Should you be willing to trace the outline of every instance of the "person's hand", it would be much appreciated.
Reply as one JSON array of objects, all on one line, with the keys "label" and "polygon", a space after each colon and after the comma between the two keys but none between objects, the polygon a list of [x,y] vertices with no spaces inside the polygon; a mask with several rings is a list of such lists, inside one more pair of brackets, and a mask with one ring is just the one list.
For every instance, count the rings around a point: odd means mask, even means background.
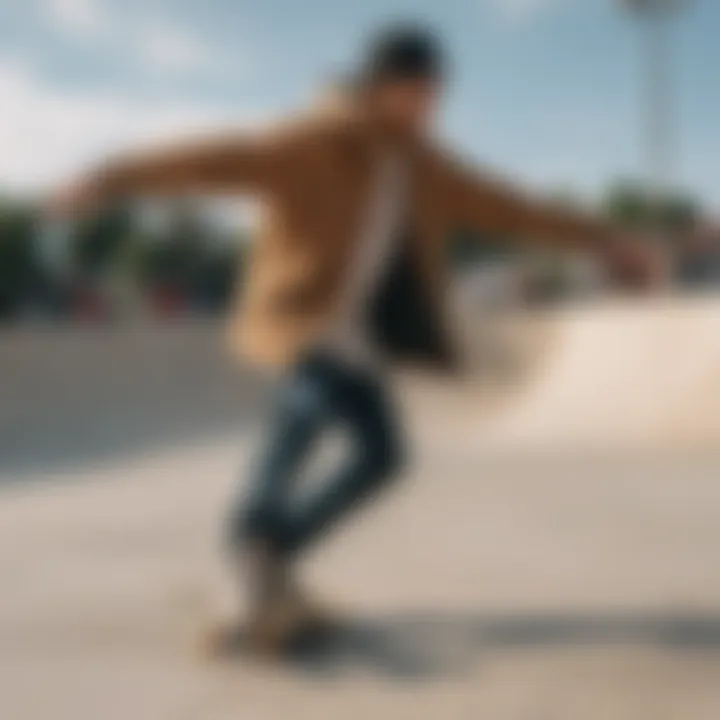
[{"label": "person's hand", "polygon": [[666,287],[670,284],[672,275],[672,265],[671,258],[666,246],[660,238],[627,234],[620,234],[611,241],[604,250],[603,257],[608,275],[614,283],[626,289],[658,289]]}]

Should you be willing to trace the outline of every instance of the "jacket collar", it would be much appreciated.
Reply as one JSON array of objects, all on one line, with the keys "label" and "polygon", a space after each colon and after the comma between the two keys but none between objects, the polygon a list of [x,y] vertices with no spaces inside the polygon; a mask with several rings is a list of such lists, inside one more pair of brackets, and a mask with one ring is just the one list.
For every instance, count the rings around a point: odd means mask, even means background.
[{"label": "jacket collar", "polygon": [[354,145],[367,151],[379,151],[385,148],[392,148],[399,149],[408,154],[414,154],[424,146],[426,142],[424,138],[385,121],[373,112],[371,108],[358,99],[349,97],[341,100],[336,100],[331,107],[323,108],[321,115],[326,119],[330,119],[333,124],[337,123],[346,130]]}]

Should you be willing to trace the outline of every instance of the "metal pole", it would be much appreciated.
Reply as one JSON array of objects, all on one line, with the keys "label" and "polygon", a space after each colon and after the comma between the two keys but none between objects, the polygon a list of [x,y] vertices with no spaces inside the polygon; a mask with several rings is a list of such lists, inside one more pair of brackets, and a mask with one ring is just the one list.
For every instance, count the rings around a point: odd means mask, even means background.
[{"label": "metal pole", "polygon": [[660,12],[648,17],[645,25],[647,62],[647,123],[646,127],[647,179],[649,191],[656,201],[661,201],[672,189],[675,173],[674,127],[675,127],[671,53],[671,23],[667,13]]},{"label": "metal pole", "polygon": [[683,0],[623,0],[623,5],[636,15],[642,26],[645,61],[645,119],[643,123],[643,142],[645,158],[647,190],[656,209],[660,207],[664,198],[672,191],[675,180],[676,165],[675,131],[675,105],[672,54],[672,21],[687,3]]}]

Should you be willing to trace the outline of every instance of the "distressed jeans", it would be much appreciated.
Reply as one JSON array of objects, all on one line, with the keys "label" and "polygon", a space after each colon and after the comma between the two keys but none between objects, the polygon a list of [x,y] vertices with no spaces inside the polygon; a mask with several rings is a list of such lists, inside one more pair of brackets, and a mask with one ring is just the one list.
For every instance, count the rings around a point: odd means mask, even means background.
[{"label": "distressed jeans", "polygon": [[[258,463],[252,471],[249,495],[235,507],[231,519],[231,539],[234,547],[248,540],[263,540],[284,557],[294,556],[323,535],[341,519],[386,486],[397,474],[402,464],[401,442],[390,401],[380,381],[370,373],[349,367],[326,355],[316,354],[296,366],[282,386],[278,405]],[[293,491],[303,466],[325,430],[343,429],[349,438],[348,450],[339,467],[307,498],[296,498]]]}]

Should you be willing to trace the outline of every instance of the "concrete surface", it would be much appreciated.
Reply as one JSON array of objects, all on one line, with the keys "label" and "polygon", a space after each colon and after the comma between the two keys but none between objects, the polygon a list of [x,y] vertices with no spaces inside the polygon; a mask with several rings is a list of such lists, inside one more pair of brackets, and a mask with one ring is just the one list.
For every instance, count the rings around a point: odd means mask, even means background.
[{"label": "concrete surface", "polygon": [[[668,305],[606,306],[546,316],[535,362],[519,361],[520,371],[488,384],[472,377],[452,386],[409,377],[398,385],[414,439],[416,462],[389,497],[316,551],[301,569],[308,586],[352,615],[352,629],[332,647],[282,668],[243,660],[214,665],[197,653],[197,637],[233,601],[219,553],[219,521],[250,454],[267,402],[267,384],[231,369],[219,352],[217,328],[197,327],[41,336],[12,333],[0,340],[2,386],[0,476],[0,717],[15,720],[192,720],[296,718],[492,718],[496,720],[712,720],[720,716],[720,584],[714,571],[720,539],[720,453],[715,451],[715,334],[717,302],[700,300]],[[673,418],[684,425],[676,448],[665,429]]]}]

